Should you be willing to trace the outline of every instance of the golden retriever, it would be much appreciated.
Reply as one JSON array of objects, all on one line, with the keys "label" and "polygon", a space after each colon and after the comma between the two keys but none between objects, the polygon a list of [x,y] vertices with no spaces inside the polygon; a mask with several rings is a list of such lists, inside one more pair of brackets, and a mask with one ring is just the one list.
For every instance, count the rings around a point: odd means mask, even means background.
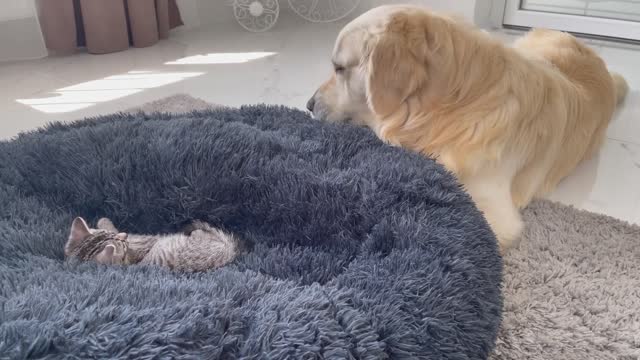
[{"label": "golden retriever", "polygon": [[351,22],[339,34],[332,56],[334,72],[330,79],[319,88],[307,105],[316,118],[337,122],[349,122],[370,127],[383,141],[433,157],[459,178],[496,234],[502,249],[510,247],[518,240],[523,226],[519,211],[533,199],[549,192],[582,161],[598,151],[617,103],[623,99],[628,89],[625,80],[619,75],[610,73],[602,60],[596,53],[569,34],[550,30],[533,30],[509,47],[485,32],[457,19],[433,13],[421,7],[391,5],[372,9]]}]

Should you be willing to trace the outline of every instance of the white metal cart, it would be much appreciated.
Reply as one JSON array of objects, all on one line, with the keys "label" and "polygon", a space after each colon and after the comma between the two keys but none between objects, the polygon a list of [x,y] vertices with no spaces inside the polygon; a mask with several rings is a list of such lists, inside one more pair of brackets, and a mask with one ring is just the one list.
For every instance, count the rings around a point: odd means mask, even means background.
[{"label": "white metal cart", "polygon": [[[257,32],[262,32],[271,29],[277,22],[280,11],[279,0],[234,0],[232,5],[237,22],[248,31]],[[345,17],[355,10],[359,4],[361,0],[287,0],[289,5],[296,14],[305,19],[312,22],[330,22],[339,20]]]}]

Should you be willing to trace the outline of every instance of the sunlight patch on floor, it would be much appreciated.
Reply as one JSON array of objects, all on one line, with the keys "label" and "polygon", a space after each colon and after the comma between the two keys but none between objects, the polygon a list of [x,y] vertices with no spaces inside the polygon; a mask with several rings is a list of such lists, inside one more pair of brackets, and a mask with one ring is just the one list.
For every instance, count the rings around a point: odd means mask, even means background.
[{"label": "sunlight patch on floor", "polygon": [[277,54],[273,52],[245,52],[241,53],[212,53],[204,55],[196,55],[183,58],[168,62],[164,65],[195,65],[218,64],[235,64],[244,63],[255,60],[268,57]]},{"label": "sunlight patch on floor", "polygon": [[150,89],[174,83],[205,74],[201,72],[167,72],[145,71],[131,71],[125,74],[110,76],[102,79],[90,81],[58,89],[51,92],[51,96],[40,98],[16,99],[17,102],[31,107],[39,111],[47,113],[60,113],[76,111],[101,103],[125,97]]}]

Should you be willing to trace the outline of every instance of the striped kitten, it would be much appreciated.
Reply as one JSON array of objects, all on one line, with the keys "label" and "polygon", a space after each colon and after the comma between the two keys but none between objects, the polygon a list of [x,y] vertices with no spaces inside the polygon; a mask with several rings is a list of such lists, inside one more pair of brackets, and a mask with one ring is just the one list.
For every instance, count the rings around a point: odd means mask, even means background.
[{"label": "striped kitten", "polygon": [[123,265],[136,264],[149,264],[163,266],[178,271],[193,272],[210,270],[223,266],[233,261],[240,252],[240,241],[232,235],[215,228],[204,222],[194,221],[184,234],[152,235],[136,235],[119,232],[108,218],[103,218],[98,221],[97,229],[90,229],[83,218],[77,217],[72,224],[69,238],[65,248],[65,258],[75,257],[82,261],[93,261],[103,264],[119,264]]}]

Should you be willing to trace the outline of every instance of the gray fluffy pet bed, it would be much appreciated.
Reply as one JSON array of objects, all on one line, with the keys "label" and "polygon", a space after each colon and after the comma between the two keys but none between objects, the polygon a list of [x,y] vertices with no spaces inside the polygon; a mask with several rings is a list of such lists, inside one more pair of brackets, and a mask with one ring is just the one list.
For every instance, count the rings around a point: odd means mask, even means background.
[{"label": "gray fluffy pet bed", "polygon": [[[70,355],[79,358],[220,358],[283,359],[344,358],[485,359],[493,347],[501,315],[501,261],[494,236],[472,202],[448,173],[429,159],[381,144],[368,130],[315,122],[302,112],[279,107],[248,107],[175,115],[118,115],[49,127],[0,144],[0,358],[58,358]],[[81,215],[93,221],[102,216],[110,217],[121,229],[134,233],[173,233],[193,218],[208,221],[254,243],[252,251],[222,269],[198,274],[181,274],[150,266],[109,267],[63,261],[63,248],[73,217]]]}]

